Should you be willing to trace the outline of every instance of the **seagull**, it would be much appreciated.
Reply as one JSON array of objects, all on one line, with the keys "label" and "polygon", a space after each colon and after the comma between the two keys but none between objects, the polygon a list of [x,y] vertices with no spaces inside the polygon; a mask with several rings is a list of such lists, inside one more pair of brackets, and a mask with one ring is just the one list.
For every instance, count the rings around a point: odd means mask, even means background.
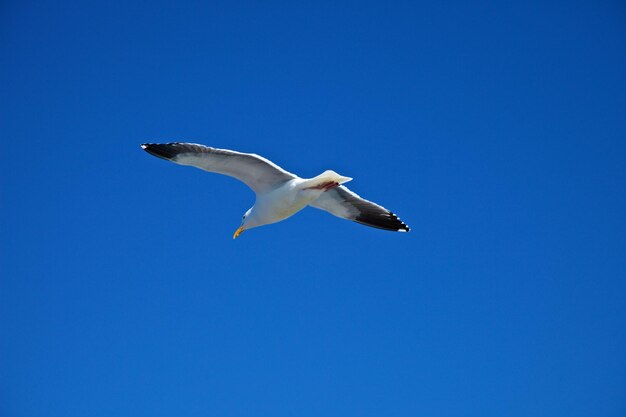
[{"label": "seagull", "polygon": [[142,149],[155,156],[182,165],[195,167],[210,172],[231,176],[243,182],[256,193],[256,202],[243,216],[241,224],[234,234],[233,239],[249,229],[282,221],[308,206],[326,211],[338,217],[354,221],[364,225],[389,231],[406,232],[410,230],[396,215],[383,207],[362,198],[342,185],[353,179],[338,174],[330,169],[317,176],[309,179],[298,177],[259,155],[209,147],[200,144],[175,142],[160,144],[153,143],[141,144]]}]

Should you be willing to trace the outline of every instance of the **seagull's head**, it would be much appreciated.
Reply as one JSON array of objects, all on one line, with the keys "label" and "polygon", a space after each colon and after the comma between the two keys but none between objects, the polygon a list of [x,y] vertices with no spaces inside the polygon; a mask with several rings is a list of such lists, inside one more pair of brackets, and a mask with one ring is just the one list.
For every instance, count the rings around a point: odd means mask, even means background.
[{"label": "seagull's head", "polygon": [[241,224],[239,228],[235,232],[232,239],[235,239],[242,233],[246,230],[261,225],[257,222],[252,207],[243,215]]}]

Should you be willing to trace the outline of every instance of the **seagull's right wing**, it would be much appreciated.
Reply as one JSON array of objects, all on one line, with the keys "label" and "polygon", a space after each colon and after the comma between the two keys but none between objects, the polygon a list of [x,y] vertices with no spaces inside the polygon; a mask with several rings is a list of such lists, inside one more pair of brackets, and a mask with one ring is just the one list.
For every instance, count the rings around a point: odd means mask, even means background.
[{"label": "seagull's right wing", "polygon": [[386,230],[405,232],[410,230],[408,226],[404,223],[393,213],[383,207],[362,198],[344,186],[339,186],[322,193],[319,198],[308,205],[328,212],[338,217],[354,221],[369,226]]},{"label": "seagull's right wing", "polygon": [[298,177],[281,168],[272,162],[258,155],[238,152],[229,150],[213,148],[198,144],[186,143],[169,143],[165,144],[142,144],[141,147],[150,154],[183,165],[193,166],[207,171],[230,176],[239,179],[257,193],[262,193],[276,187],[285,182]]}]

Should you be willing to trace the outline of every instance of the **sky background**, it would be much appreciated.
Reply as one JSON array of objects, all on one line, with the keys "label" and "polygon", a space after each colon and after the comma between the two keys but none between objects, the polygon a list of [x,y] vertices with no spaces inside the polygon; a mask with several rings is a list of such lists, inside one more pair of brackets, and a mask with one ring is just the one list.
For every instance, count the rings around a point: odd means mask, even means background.
[{"label": "sky background", "polygon": [[[88,2],[1,1],[0,5],[0,416],[59,416],[477,416],[625,416],[626,410],[626,6],[623,1],[391,2]],[[261,154],[294,173],[310,178],[329,168],[354,179],[349,188],[397,213],[413,230],[407,234],[381,232],[309,208],[282,223],[249,231],[234,241],[230,238],[255,195],[238,181],[153,158],[138,147],[143,142],[187,141]]]}]

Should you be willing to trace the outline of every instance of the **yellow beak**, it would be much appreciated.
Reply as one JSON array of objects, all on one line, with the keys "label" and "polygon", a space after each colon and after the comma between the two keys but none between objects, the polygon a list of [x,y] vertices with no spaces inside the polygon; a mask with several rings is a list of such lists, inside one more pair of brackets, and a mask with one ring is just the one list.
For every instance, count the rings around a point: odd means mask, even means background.
[{"label": "yellow beak", "polygon": [[233,239],[235,239],[242,233],[243,233],[244,230],[243,226],[240,226],[235,232],[233,236]]}]

